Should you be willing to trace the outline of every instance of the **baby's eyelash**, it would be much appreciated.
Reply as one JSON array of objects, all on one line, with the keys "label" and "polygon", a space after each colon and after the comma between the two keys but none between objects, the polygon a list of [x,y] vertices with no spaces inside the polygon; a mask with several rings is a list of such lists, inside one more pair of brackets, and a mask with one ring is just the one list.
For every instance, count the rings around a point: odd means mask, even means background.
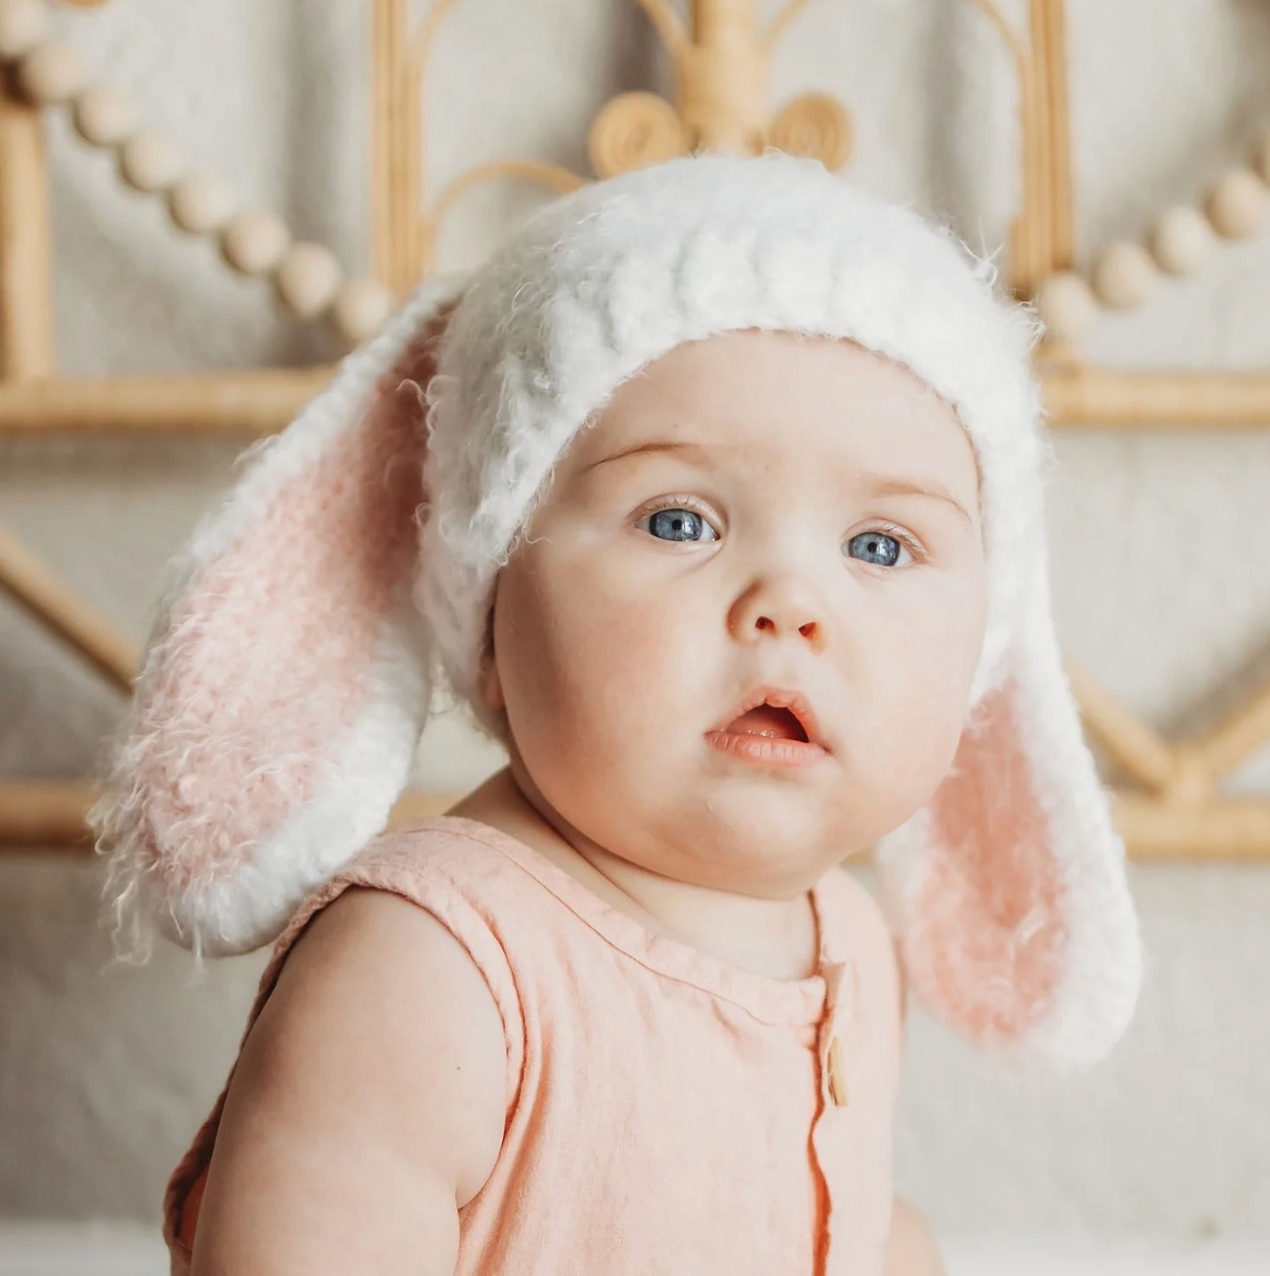
[{"label": "baby's eyelash", "polygon": [[[638,521],[642,521],[665,509],[687,509],[705,520],[714,523],[714,516],[699,500],[687,495],[672,495],[659,499],[641,511]],[[894,524],[883,521],[875,523],[852,534],[848,539],[871,532],[879,532],[895,539],[907,548],[915,561],[922,562],[928,557],[927,551],[913,536]]]},{"label": "baby's eyelash", "polygon": [[686,508],[696,510],[701,508],[698,502],[691,497],[672,495],[658,499],[644,511],[644,515],[657,512],[662,509],[675,508]]},{"label": "baby's eyelash", "polygon": [[913,537],[897,526],[884,522],[880,522],[853,535],[865,534],[870,531],[878,531],[897,540],[908,549],[916,561],[921,561],[928,557],[924,547]]},{"label": "baby's eyelash", "polygon": [[697,500],[689,496],[683,495],[673,495],[665,498],[660,498],[651,505],[641,510],[639,517],[639,521],[649,518],[659,512],[668,509],[685,509],[695,513],[715,525],[718,521],[710,510]]}]

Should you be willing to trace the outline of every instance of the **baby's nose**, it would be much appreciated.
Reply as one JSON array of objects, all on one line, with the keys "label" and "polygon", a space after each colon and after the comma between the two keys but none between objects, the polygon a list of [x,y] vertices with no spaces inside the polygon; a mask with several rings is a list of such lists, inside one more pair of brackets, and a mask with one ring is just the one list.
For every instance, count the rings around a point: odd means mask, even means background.
[{"label": "baby's nose", "polygon": [[828,640],[827,626],[820,607],[811,590],[792,577],[777,577],[755,582],[741,595],[733,609],[732,631],[739,640],[752,643],[768,638],[784,638],[800,636],[817,652],[823,650]]}]

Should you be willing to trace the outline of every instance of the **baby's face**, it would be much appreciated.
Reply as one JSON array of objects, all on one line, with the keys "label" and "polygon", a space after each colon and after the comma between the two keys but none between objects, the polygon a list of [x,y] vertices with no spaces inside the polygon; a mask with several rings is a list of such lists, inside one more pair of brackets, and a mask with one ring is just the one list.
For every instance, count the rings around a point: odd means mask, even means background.
[{"label": "baby's face", "polygon": [[[578,433],[495,588],[492,660],[486,664],[482,695],[507,713],[514,752],[544,799],[565,821],[607,850],[671,878],[762,895],[802,890],[832,864],[901,824],[931,796],[955,755],[984,634],[987,584],[974,454],[952,410],[906,369],[848,342],[745,330],[678,347],[621,386],[594,426]],[[814,721],[769,707],[728,726],[765,687],[802,697]]]}]

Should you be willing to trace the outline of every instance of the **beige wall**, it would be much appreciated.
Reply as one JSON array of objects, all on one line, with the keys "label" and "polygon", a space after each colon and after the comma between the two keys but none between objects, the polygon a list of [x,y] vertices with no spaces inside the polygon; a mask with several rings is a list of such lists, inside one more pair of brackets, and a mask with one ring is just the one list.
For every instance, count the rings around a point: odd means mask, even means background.
[{"label": "beige wall", "polygon": [[[899,1181],[940,1228],[1019,1227],[1187,1235],[1215,1230],[1270,1232],[1270,869],[1173,868],[1133,871],[1151,959],[1140,1017],[1117,1057],[1089,1079],[1051,1091],[1011,1092],[973,1054],[920,1016],[913,1025],[898,1135]],[[193,984],[185,957],[170,949],[145,968],[107,968],[90,866],[36,853],[0,859],[0,1215],[155,1215],[164,1177],[214,1096],[234,1049],[260,958],[224,963]],[[1270,432],[1236,434],[1063,435],[1051,523],[1058,619],[1066,647],[1155,724],[1181,732],[1205,722],[1220,690],[1270,678]],[[131,87],[192,157],[361,268],[367,263],[366,53],[360,0],[113,0],[100,12],[59,11],[59,23],[101,74]],[[1192,199],[1270,114],[1270,10],[1252,0],[1068,0],[1081,249],[1139,230],[1166,203]],[[853,175],[875,192],[953,213],[966,239],[989,248],[1002,244],[1016,189],[1012,77],[988,25],[966,0],[817,0],[791,31],[777,66],[777,97],[810,87],[832,88],[854,111],[859,140]],[[78,145],[58,120],[51,141],[58,255],[57,312],[64,366],[78,372],[297,362],[330,355],[330,347],[284,320],[262,287],[228,277],[206,246],[176,236],[155,205],[120,189],[105,158]],[[464,0],[445,31],[432,87],[431,178],[441,181],[471,161],[526,154],[581,167],[586,121],[613,90],[645,84],[665,71],[633,0]],[[224,487],[233,450],[221,443],[0,443],[0,519],[26,536],[139,641],[161,564]],[[1264,366],[1270,362],[1270,229],[1257,241],[1226,248],[1202,279],[1168,285],[1143,314],[1105,320],[1091,345],[1095,357],[1121,364]],[[10,776],[83,774],[119,703],[0,600],[0,772]],[[471,198],[444,238],[447,263],[473,261],[538,198],[502,188]],[[497,760],[450,723],[424,741],[423,783],[446,791],[480,778]],[[1270,754],[1240,775],[1240,788],[1270,789]]]}]

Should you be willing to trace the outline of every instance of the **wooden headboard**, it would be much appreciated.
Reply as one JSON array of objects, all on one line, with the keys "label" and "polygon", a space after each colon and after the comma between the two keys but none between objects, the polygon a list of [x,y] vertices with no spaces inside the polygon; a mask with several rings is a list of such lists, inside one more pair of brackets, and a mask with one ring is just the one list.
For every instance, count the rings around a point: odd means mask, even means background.
[{"label": "wooden headboard", "polygon": [[[769,146],[816,157],[835,170],[850,164],[854,128],[846,106],[826,93],[807,93],[772,111],[768,75],[776,43],[810,0],[788,0],[766,27],[758,21],[756,0],[691,0],[687,23],[667,0],[608,0],[641,4],[675,66],[674,93],[626,92],[603,106],[588,129],[588,176],[534,159],[510,159],[473,167],[434,195],[426,186],[424,94],[436,34],[459,0],[434,0],[421,24],[411,24],[407,0],[366,0],[372,47],[372,273],[352,279],[323,244],[294,242],[289,228],[271,212],[235,209],[225,186],[212,175],[189,170],[177,145],[142,123],[126,89],[89,80],[74,44],[49,38],[44,0],[0,0],[0,403],[0,432],[47,436],[69,432],[263,435],[283,428],[332,375],[328,366],[92,379],[59,376],[52,325],[52,252],[43,114],[64,108],[86,144],[116,152],[121,181],[164,202],[175,224],[188,235],[215,239],[227,268],[271,283],[280,303],[305,320],[332,324],[350,347],[371,336],[405,295],[434,269],[439,227],[467,192],[487,181],[529,181],[561,194],[592,179],[700,149],[747,153]],[[1081,341],[1103,309],[1132,309],[1166,276],[1199,270],[1221,241],[1255,233],[1270,212],[1270,129],[1246,166],[1230,170],[1192,207],[1169,208],[1145,230],[1144,242],[1111,243],[1077,270],[1066,91],[1063,0],[1030,0],[1028,30],[1018,34],[990,0],[967,0],[996,29],[1018,82],[1020,203],[1011,229],[1005,287],[1018,299],[1034,301],[1048,328],[1035,364],[1052,426],[1060,428],[1143,429],[1267,426],[1270,422],[1270,372],[1134,371],[1099,367],[1080,356]],[[1198,739],[1166,741],[1071,661],[1067,667],[1087,730],[1137,788],[1114,792],[1115,818],[1134,859],[1270,859],[1270,798],[1224,798],[1218,784],[1270,741],[1270,686]],[[138,652],[14,537],[0,528],[0,587],[125,695],[131,687]],[[0,846],[88,848],[84,811],[94,798],[90,784],[0,782]],[[397,813],[410,816],[444,810],[455,798],[409,793]],[[86,8],[104,0],[70,0]]]}]

